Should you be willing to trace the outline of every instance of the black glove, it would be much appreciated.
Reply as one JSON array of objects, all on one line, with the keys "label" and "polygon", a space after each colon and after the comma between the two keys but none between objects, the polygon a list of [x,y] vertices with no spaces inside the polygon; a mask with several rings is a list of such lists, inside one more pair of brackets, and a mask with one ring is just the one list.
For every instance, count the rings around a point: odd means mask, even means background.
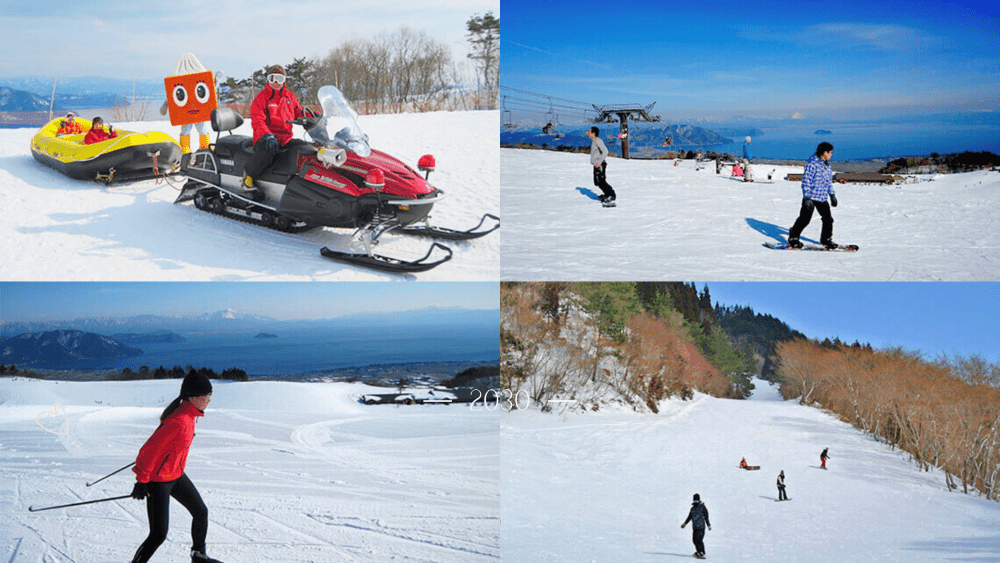
[{"label": "black glove", "polygon": [[832,207],[837,207],[838,203],[836,196],[832,193],[829,194],[829,195]]},{"label": "black glove", "polygon": [[141,500],[145,499],[148,495],[148,487],[146,483],[135,482],[136,483],[131,494],[131,497],[137,500]]},{"label": "black glove", "polygon": [[268,134],[263,137],[266,147],[268,151],[275,152],[278,150],[279,146],[278,140],[276,138],[273,134]]},{"label": "black glove", "polygon": [[811,212],[814,208],[814,202],[812,199],[808,198],[803,198],[803,208]]},{"label": "black glove", "polygon": [[108,132],[110,133],[114,133],[114,130],[112,125],[108,125]]}]

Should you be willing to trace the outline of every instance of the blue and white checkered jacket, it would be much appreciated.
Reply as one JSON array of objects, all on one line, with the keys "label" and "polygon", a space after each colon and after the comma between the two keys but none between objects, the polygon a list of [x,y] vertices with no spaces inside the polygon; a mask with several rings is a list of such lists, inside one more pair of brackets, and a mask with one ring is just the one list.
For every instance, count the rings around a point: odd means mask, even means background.
[{"label": "blue and white checkered jacket", "polygon": [[817,201],[826,201],[829,195],[835,193],[832,187],[832,171],[831,167],[818,157],[813,155],[808,161],[805,167],[802,182],[802,187],[803,197]]}]

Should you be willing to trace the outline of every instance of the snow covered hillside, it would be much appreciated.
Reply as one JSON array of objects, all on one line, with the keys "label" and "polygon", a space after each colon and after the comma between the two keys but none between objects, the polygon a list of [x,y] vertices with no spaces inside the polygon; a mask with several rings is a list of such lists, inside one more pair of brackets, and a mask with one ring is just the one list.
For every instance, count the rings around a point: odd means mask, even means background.
[{"label": "snow covered hillside", "polygon": [[[173,186],[147,181],[110,187],[70,179],[32,159],[29,146],[36,129],[0,129],[0,190],[5,218],[0,225],[0,279],[37,281],[144,280],[168,281],[183,280],[238,281],[284,280],[351,281],[414,279],[433,281],[491,281],[499,279],[501,230],[478,240],[461,242],[441,241],[455,252],[451,260],[433,270],[408,276],[382,273],[321,258],[320,247],[360,249],[361,245],[351,240],[352,230],[327,228],[295,235],[249,225],[199,211],[192,204],[172,205],[179,192]],[[447,197],[431,211],[433,225],[465,230],[474,227],[485,212],[502,217],[498,192],[499,160],[495,130],[498,112],[490,111],[363,116],[358,120],[375,147],[414,167],[422,154],[435,155],[438,167],[430,179]],[[422,257],[431,244],[431,238],[389,234],[381,239],[378,253],[412,260]],[[180,130],[165,122],[113,123],[121,129],[142,131],[161,130],[175,137]],[[249,120],[236,133],[252,134]]]},{"label": "snow covered hillside", "polygon": [[[216,382],[212,402],[204,418],[199,419],[186,470],[209,507],[208,554],[229,563],[431,562],[462,563],[499,560],[498,415],[465,405],[403,406],[364,406],[355,401],[360,394],[385,390],[345,383]],[[72,383],[0,378],[0,559],[12,563],[99,563],[129,560],[148,532],[145,504],[131,499],[32,513],[28,509],[130,494],[134,479],[128,470],[88,488],[84,485],[133,461],[139,448],[157,426],[160,411],[178,392],[180,381]],[[190,548],[190,516],[175,502],[171,508],[171,533],[152,561],[187,561]]]},{"label": "snow covered hillside", "polygon": [[[790,172],[801,172],[800,168],[756,164],[755,177],[762,180],[774,169],[775,184],[748,184],[728,178],[728,170],[716,176],[713,162],[696,172],[694,161],[642,161],[610,158],[607,175],[617,194],[617,208],[605,209],[595,200],[601,191],[594,186],[587,155],[516,149],[500,149],[504,227],[502,280],[708,280],[807,281],[996,280],[1000,273],[1000,173],[984,172],[918,177],[919,182],[900,186],[836,185],[839,206],[833,210],[835,242],[860,245],[859,253],[793,252],[765,249],[763,242],[784,242],[801,204],[800,183],[782,179]],[[803,241],[818,243],[821,221],[817,214],[803,234]]]},{"label": "snow covered hillside", "polygon": [[[941,472],[922,473],[905,457],[819,410],[784,401],[766,383],[757,381],[756,401],[720,400],[698,393],[693,401],[663,401],[659,415],[616,412],[552,415],[533,410],[515,411],[503,419],[502,513],[501,556],[503,561],[616,562],[660,562],[692,557],[691,528],[679,529],[697,492],[710,511],[711,528],[705,539],[708,560],[734,562],[953,561],[1000,561],[999,504],[965,494],[947,492]],[[785,471],[789,502],[777,502],[777,473]],[[736,466],[744,455],[749,464],[762,466],[759,471],[743,471]],[[819,453],[829,446],[828,471],[820,469]]]}]

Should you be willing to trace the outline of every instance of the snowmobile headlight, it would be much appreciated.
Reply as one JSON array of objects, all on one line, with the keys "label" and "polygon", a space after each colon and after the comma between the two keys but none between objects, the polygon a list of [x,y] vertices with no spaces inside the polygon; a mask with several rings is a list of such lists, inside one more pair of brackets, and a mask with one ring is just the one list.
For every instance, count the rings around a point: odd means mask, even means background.
[{"label": "snowmobile headlight", "polygon": [[365,178],[365,185],[378,191],[385,187],[385,180],[384,173],[379,169],[373,169],[368,172]]}]

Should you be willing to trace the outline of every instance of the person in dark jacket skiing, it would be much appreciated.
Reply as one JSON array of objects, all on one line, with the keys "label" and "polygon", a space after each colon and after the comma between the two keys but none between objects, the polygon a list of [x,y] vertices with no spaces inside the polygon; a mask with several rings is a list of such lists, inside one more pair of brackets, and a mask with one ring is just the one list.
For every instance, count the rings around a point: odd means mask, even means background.
[{"label": "person in dark jacket skiing", "polygon": [[608,202],[612,202],[616,200],[616,194],[613,188],[607,183],[606,176],[606,172],[607,164],[606,159],[609,154],[607,147],[599,136],[600,132],[598,127],[592,126],[587,136],[592,140],[592,144],[590,152],[590,162],[593,167],[593,172],[594,184],[602,190],[603,194],[599,199],[603,203]]},{"label": "person in dark jacket skiing", "polygon": [[795,248],[802,248],[802,244],[799,239],[801,233],[810,222],[814,210],[818,212],[822,219],[821,244],[828,248],[837,248],[837,244],[832,239],[833,225],[834,221],[831,211],[831,205],[836,208],[838,203],[832,185],[832,170],[829,163],[833,150],[833,145],[827,142],[822,142],[818,146],[814,155],[810,158],[805,166],[801,185],[803,194],[802,203],[799,216],[789,231],[788,240],[788,246]]},{"label": "person in dark jacket skiing", "polygon": [[695,557],[704,558],[706,553],[703,540],[705,533],[705,529],[711,530],[709,518],[709,513],[705,504],[701,502],[699,494],[694,494],[692,505],[687,518],[681,526],[682,530],[690,522],[692,525],[692,540],[696,548]]},{"label": "person in dark jacket skiing", "polygon": [[208,378],[192,370],[183,380],[179,396],[168,405],[161,416],[159,426],[140,449],[133,470],[137,477],[131,496],[138,500],[146,500],[150,532],[135,554],[131,563],[146,563],[166,538],[169,525],[169,505],[171,496],[188,510],[192,517],[192,563],[220,563],[204,555],[208,524],[208,511],[198,491],[184,472],[189,449],[194,437],[196,419],[202,416],[211,400],[212,386]]},{"label": "person in dark jacket skiing", "polygon": [[826,464],[826,460],[830,458],[828,454],[828,448],[825,448],[821,454],[820,459],[821,457],[821,468],[823,469],[827,469]]},{"label": "person in dark jacket skiing", "polygon": [[785,475],[782,469],[777,479],[778,495],[778,500],[788,500],[788,498],[785,489]]}]

